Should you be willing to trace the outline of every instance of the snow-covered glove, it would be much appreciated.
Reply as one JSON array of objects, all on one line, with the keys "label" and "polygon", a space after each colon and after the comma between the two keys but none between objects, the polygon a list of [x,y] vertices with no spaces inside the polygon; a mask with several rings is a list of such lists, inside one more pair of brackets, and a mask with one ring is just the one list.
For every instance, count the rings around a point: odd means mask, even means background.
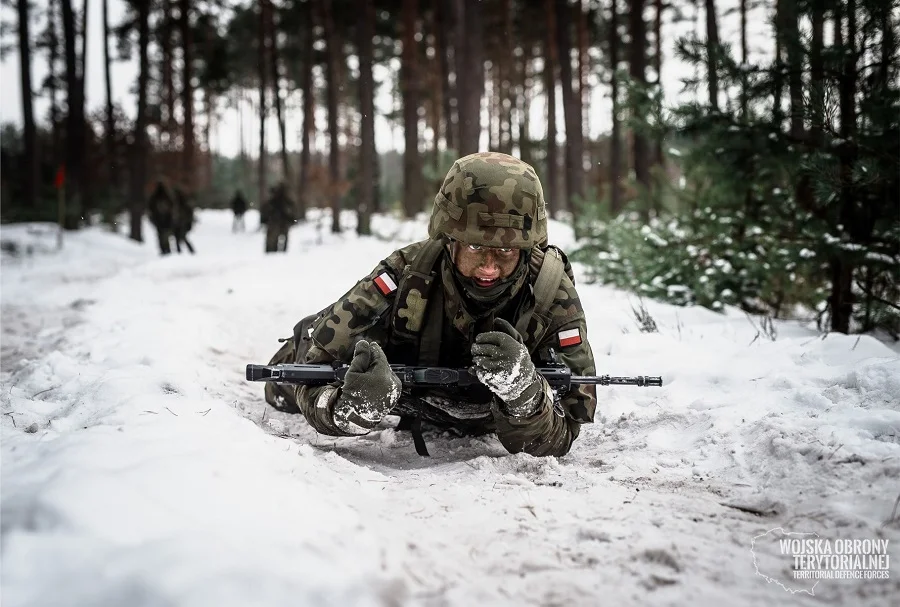
[{"label": "snow-covered glove", "polygon": [[536,412],[540,405],[543,385],[521,336],[511,324],[502,319],[495,319],[492,331],[479,334],[471,348],[474,369],[478,379],[494,393],[503,403],[502,409],[508,414],[518,417],[527,417]]},{"label": "snow-covered glove", "polygon": [[371,430],[389,413],[396,403],[401,393],[401,381],[393,372],[381,347],[375,342],[368,342],[363,340],[356,344],[353,358],[345,376],[341,394],[335,406],[333,415],[335,423],[341,430],[353,435],[364,434]]}]

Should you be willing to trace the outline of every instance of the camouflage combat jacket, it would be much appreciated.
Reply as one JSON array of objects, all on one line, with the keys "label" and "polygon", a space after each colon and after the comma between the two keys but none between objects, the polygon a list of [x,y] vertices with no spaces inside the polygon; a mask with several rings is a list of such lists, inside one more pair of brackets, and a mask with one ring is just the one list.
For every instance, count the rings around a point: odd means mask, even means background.
[{"label": "camouflage combat jacket", "polygon": [[[299,362],[322,364],[337,361],[349,364],[358,340],[376,341],[383,347],[391,364],[430,365],[458,368],[472,365],[471,346],[477,334],[491,328],[495,316],[506,319],[514,326],[534,305],[533,287],[546,251],[532,248],[524,287],[481,318],[470,315],[446,268],[450,257],[444,253],[438,261],[444,268],[433,273],[431,284],[407,292],[403,302],[396,296],[404,291],[402,280],[410,274],[410,265],[428,240],[398,249],[324,312],[311,328],[309,349]],[[512,453],[523,451],[538,456],[567,454],[583,423],[592,423],[596,404],[595,385],[573,386],[569,392],[557,398],[542,377],[544,398],[537,412],[526,419],[505,414],[503,404],[481,384],[468,391],[405,390],[395,414],[421,415],[427,421],[453,427],[472,434],[495,432],[503,445]],[[543,317],[548,326],[532,319],[525,331],[520,331],[536,365],[548,361],[550,348],[575,375],[594,375],[594,360],[588,341],[583,309],[571,278],[571,268],[565,261],[567,272],[563,274],[548,311]],[[338,436],[347,435],[334,424],[333,408],[340,395],[340,384],[325,386],[296,386],[296,403],[309,423],[320,433]],[[430,333],[431,339],[421,337]]]}]

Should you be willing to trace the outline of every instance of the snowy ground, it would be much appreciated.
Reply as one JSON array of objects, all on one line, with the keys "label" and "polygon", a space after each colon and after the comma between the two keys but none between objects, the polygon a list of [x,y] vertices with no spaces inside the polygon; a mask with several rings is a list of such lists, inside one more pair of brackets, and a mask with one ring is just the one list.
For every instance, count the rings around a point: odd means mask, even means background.
[{"label": "snowy ground", "polygon": [[[777,340],[767,339],[740,311],[721,314],[646,302],[661,330],[648,334],[637,331],[628,294],[600,286],[580,285],[600,373],[663,375],[664,388],[601,388],[596,424],[585,427],[569,455],[559,459],[506,454],[497,440],[425,436],[433,458],[417,457],[409,434],[382,429],[357,440],[317,436],[302,420],[265,409],[261,385],[243,381],[244,364],[266,362],[297,319],[333,301],[395,247],[425,235],[425,223],[376,218],[377,239],[330,234],[326,221],[294,227],[287,256],[265,256],[255,216],[248,216],[249,233],[231,234],[229,212],[205,211],[192,236],[198,255],[158,257],[149,225],[144,246],[97,228],[67,235],[63,252],[54,252],[55,236],[46,226],[2,226],[1,239],[30,245],[31,255],[3,255],[0,401],[2,415],[2,590],[4,605],[564,605],[751,605],[758,604],[897,605],[900,592],[900,522],[890,520],[900,485],[900,349],[866,336],[819,335],[795,324],[777,324]],[[822,581],[809,593],[791,593],[756,573],[750,540],[776,527],[833,538],[890,539],[891,579],[879,581]],[[550,240],[568,247],[572,234],[554,223]]]}]

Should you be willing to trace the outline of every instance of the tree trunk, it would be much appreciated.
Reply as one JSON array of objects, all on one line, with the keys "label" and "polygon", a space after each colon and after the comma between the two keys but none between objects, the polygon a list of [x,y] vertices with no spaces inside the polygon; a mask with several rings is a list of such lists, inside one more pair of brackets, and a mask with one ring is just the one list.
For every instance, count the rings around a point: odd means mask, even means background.
[{"label": "tree trunk", "polygon": [[[665,6],[662,0],[654,0],[655,10],[654,33],[655,50],[654,55],[653,68],[656,73],[656,83],[659,95],[664,99],[664,95],[661,72],[662,68],[662,55],[663,51],[662,34],[662,17]],[[662,135],[658,134],[654,139],[654,145],[653,164],[657,166],[659,171],[665,171],[665,157],[663,153],[663,142]]]},{"label": "tree trunk", "polygon": [[796,139],[802,139],[805,130],[804,125],[803,75],[804,62],[803,57],[803,47],[800,38],[798,19],[797,0],[785,0],[786,16],[785,14],[786,36],[785,43],[787,54],[787,60],[790,106],[790,128],[791,136]]},{"label": "tree trunk", "polygon": [[450,81],[450,68],[449,57],[452,47],[448,33],[453,31],[452,14],[452,8],[449,0],[434,0],[435,24],[435,44],[440,72],[442,111],[444,119],[444,131],[445,145],[447,149],[457,149],[454,134],[456,127],[456,122],[451,103],[455,96],[455,91]]},{"label": "tree trunk", "polygon": [[205,175],[205,179],[202,188],[206,189],[210,187],[214,181],[214,169],[212,143],[212,137],[216,100],[210,88],[204,88],[203,91],[206,119],[204,127],[204,134],[203,138],[206,148],[205,164],[206,168]]},{"label": "tree trunk", "polygon": [[258,176],[258,194],[260,207],[267,201],[267,158],[266,135],[267,99],[267,29],[265,24],[266,18],[266,0],[259,0],[258,45],[259,98],[259,153]]},{"label": "tree trunk", "polygon": [[321,4],[326,44],[326,63],[328,130],[330,138],[329,161],[329,181],[330,205],[332,212],[332,232],[338,234],[341,230],[340,223],[341,197],[338,189],[340,177],[338,117],[338,86],[337,77],[338,69],[337,65],[340,50],[334,28],[331,3],[326,1]]},{"label": "tree trunk", "polygon": [[717,71],[718,67],[717,57],[719,46],[719,41],[716,12],[715,4],[715,0],[705,0],[706,26],[707,54],[708,80],[709,104],[712,111],[719,112],[718,97],[718,75]]},{"label": "tree trunk", "polygon": [[514,50],[516,46],[516,39],[513,21],[513,8],[510,0],[503,0],[502,4],[503,16],[505,45],[506,51],[498,54],[500,83],[500,150],[504,153],[511,155],[513,150],[512,121],[512,106],[511,83],[515,67],[515,59]]},{"label": "tree trunk", "polygon": [[303,120],[301,128],[301,137],[300,172],[297,201],[298,218],[302,221],[306,219],[306,212],[309,205],[308,175],[311,157],[310,143],[314,124],[313,66],[314,20],[315,12],[312,5],[315,0],[310,0],[303,5],[305,43],[303,47],[300,84],[303,95]]},{"label": "tree trunk", "polygon": [[[578,75],[578,85],[580,110],[582,117],[581,132],[590,138],[590,91],[588,85],[589,61],[588,50],[589,44],[587,22],[587,14],[584,8],[582,0],[577,0],[574,8],[577,21]],[[589,150],[584,151],[589,155]],[[589,162],[587,166],[593,166]]]},{"label": "tree trunk", "polygon": [[182,83],[182,102],[184,119],[183,138],[184,143],[183,156],[183,175],[182,182],[188,193],[193,193],[195,189],[195,170],[194,151],[195,147],[193,86],[192,82],[193,72],[193,42],[190,22],[191,6],[191,0],[181,0],[181,27],[183,62]]},{"label": "tree trunk", "polygon": [[267,7],[267,24],[269,29],[270,49],[270,66],[272,73],[273,100],[275,105],[280,137],[280,153],[282,165],[283,180],[289,192],[292,180],[289,159],[286,144],[286,126],[282,109],[280,82],[280,69],[278,45],[277,40],[278,28],[276,27],[274,11],[270,0],[265,0]]},{"label": "tree trunk", "polygon": [[783,81],[784,69],[783,57],[784,51],[783,39],[785,34],[784,19],[784,2],[789,0],[776,0],[775,11],[775,50],[773,84],[773,122],[776,130],[781,130],[783,118],[782,100],[784,83]]},{"label": "tree trunk", "polygon": [[147,145],[147,91],[149,79],[149,60],[148,56],[150,0],[135,0],[138,13],[139,47],[138,95],[132,156],[132,165],[130,175],[131,184],[130,217],[130,237],[137,241],[142,242],[142,219],[145,207],[144,190],[146,179]]},{"label": "tree trunk", "polygon": [[821,144],[823,131],[824,115],[824,93],[825,89],[823,57],[822,57],[824,26],[824,8],[821,1],[816,1],[811,3],[811,25],[812,33],[810,47],[810,107],[811,135],[815,146]]},{"label": "tree trunk", "polygon": [[484,57],[482,29],[481,3],[464,0],[455,0],[456,14],[456,41],[457,107],[459,131],[459,155],[463,156],[479,151],[481,132],[481,101],[484,91],[485,80],[484,76]]},{"label": "tree trunk", "polygon": [[[853,235],[855,193],[853,185],[853,175],[855,160],[855,146],[848,144],[856,137],[857,123],[855,100],[855,94],[857,85],[856,56],[856,0],[848,0],[846,5],[847,29],[846,40],[836,40],[836,46],[842,50],[843,65],[839,80],[840,136],[844,141],[838,153],[840,182],[838,222],[843,225],[843,230]],[[832,255],[831,263],[832,287],[830,299],[831,309],[831,329],[836,332],[849,333],[854,301],[852,290],[854,267],[853,262],[839,251]],[[835,31],[840,32],[841,11],[837,10],[835,16],[838,26]]]},{"label": "tree trunk", "polygon": [[610,51],[611,77],[610,81],[612,106],[612,122],[610,148],[610,213],[613,218],[622,211],[622,194],[620,185],[621,175],[621,161],[622,155],[619,97],[617,72],[619,61],[619,49],[620,39],[618,29],[618,0],[612,0],[611,5],[610,36],[609,34]]},{"label": "tree trunk", "polygon": [[403,37],[401,71],[403,107],[403,117],[405,137],[404,164],[404,188],[403,207],[406,218],[413,218],[422,208],[424,196],[424,187],[422,173],[422,162],[418,147],[419,140],[418,131],[418,86],[419,78],[417,61],[418,51],[416,42],[417,0],[403,0]]},{"label": "tree trunk", "polygon": [[740,0],[740,34],[741,56],[741,90],[740,94],[741,112],[741,118],[745,121],[749,120],[748,111],[748,83],[746,73],[748,66],[748,50],[747,27],[747,4],[748,0]]},{"label": "tree trunk", "polygon": [[373,0],[363,0],[361,19],[358,30],[359,80],[360,110],[361,114],[360,127],[360,157],[359,180],[357,188],[358,202],[357,214],[358,218],[357,231],[358,235],[371,235],[371,216],[373,209],[373,186],[375,170],[376,154],[374,138],[374,89],[373,72],[374,4]]},{"label": "tree trunk", "polygon": [[570,6],[564,3],[557,3],[556,26],[559,57],[560,79],[564,113],[566,139],[565,152],[567,207],[574,215],[576,211],[576,201],[584,196],[583,142],[581,112],[581,104],[573,86],[573,74],[571,57],[572,43],[571,28],[572,22]]},{"label": "tree trunk", "polygon": [[486,87],[490,85],[490,90],[486,92],[488,112],[488,124],[489,142],[488,149],[494,151],[502,152],[501,146],[502,136],[502,100],[500,88],[500,84],[502,77],[499,59],[495,56],[490,58],[491,66],[486,73]]},{"label": "tree trunk", "polygon": [[116,132],[114,110],[111,89],[111,61],[109,49],[109,40],[110,34],[108,14],[108,0],[103,0],[102,5],[103,32],[104,44],[105,82],[106,106],[106,132],[107,164],[109,172],[109,190],[115,199],[114,204],[118,211],[119,187],[119,176],[118,155],[116,151]]},{"label": "tree trunk", "polygon": [[57,98],[58,78],[56,69],[58,59],[59,43],[56,26],[57,16],[56,0],[50,0],[48,8],[48,30],[50,47],[48,72],[50,95],[50,112],[52,136],[52,158],[55,169],[59,163],[62,156],[60,140],[61,136],[60,129],[59,108]]},{"label": "tree trunk", "polygon": [[39,167],[36,130],[33,111],[33,93],[31,79],[31,62],[29,24],[29,11],[28,0],[18,0],[17,4],[19,32],[18,30],[22,103],[23,107],[23,124],[25,173],[24,177],[25,189],[25,204],[31,209],[36,209],[38,199]]},{"label": "tree trunk", "polygon": [[529,42],[526,50],[522,55],[520,71],[521,77],[520,93],[516,98],[522,102],[518,117],[518,139],[519,153],[522,160],[529,164],[534,165],[534,161],[532,157],[532,150],[530,130],[530,113],[533,90],[532,53],[535,46]]},{"label": "tree trunk", "polygon": [[554,217],[558,218],[560,213],[568,208],[565,196],[560,195],[559,187],[558,160],[556,139],[557,135],[556,114],[556,67],[558,63],[556,37],[556,31],[555,0],[545,0],[546,20],[545,31],[544,86],[547,97],[547,110],[546,197],[549,202],[549,207]]},{"label": "tree trunk", "polygon": [[80,217],[84,217],[88,202],[85,198],[84,177],[85,134],[84,97],[83,77],[78,74],[79,63],[76,50],[76,44],[78,35],[71,0],[61,0],[65,45],[66,80],[67,90],[66,148],[66,175],[67,216],[64,224],[69,230],[78,227]]},{"label": "tree trunk", "polygon": [[[644,7],[644,0],[630,1],[629,24],[629,30],[631,38],[629,52],[629,66],[631,79],[640,86],[646,85],[646,24],[643,17]],[[649,167],[649,146],[645,135],[633,132],[633,162],[635,177],[638,183],[648,191],[651,184],[651,179]],[[648,222],[650,214],[649,208],[644,207],[642,211],[644,220]]]},{"label": "tree trunk", "polygon": [[162,121],[162,129],[165,134],[165,142],[169,142],[175,130],[175,93],[173,72],[174,66],[172,43],[173,24],[172,7],[175,0],[163,0],[162,6],[164,13],[162,21],[160,38],[161,62],[160,68],[162,83],[162,96],[166,110],[165,117]]}]

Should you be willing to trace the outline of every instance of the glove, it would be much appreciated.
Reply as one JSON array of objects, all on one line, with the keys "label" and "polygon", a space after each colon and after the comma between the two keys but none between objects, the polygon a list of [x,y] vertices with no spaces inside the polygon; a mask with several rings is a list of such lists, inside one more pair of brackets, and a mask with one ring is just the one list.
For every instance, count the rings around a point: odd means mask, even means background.
[{"label": "glove", "polygon": [[503,403],[508,414],[518,417],[527,417],[536,412],[540,405],[543,385],[520,335],[511,324],[502,319],[494,319],[494,331],[482,333],[477,336],[471,349],[474,369],[478,379],[494,393]]},{"label": "glove", "polygon": [[341,395],[334,407],[333,417],[336,426],[345,432],[355,435],[364,434],[373,429],[391,410],[398,400],[402,385],[400,380],[392,371],[382,348],[375,342],[368,342],[363,340],[356,344],[352,361],[346,373]]}]

